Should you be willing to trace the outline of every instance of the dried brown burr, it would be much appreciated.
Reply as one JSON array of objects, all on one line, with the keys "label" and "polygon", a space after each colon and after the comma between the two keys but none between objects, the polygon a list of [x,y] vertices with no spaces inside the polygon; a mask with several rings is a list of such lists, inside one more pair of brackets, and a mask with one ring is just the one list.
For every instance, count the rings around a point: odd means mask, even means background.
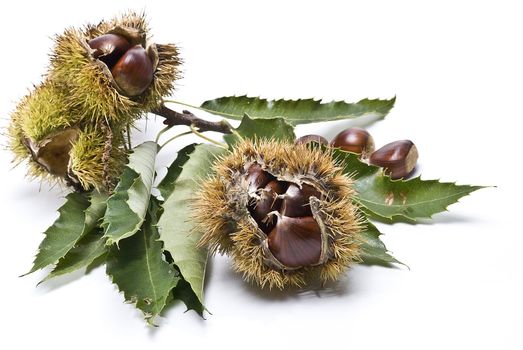
[{"label": "dried brown burr", "polygon": [[343,174],[334,157],[330,148],[311,147],[302,143],[263,140],[259,141],[243,140],[226,156],[216,162],[213,168],[215,175],[204,181],[193,205],[193,216],[197,224],[195,230],[203,233],[199,244],[207,247],[211,253],[222,252],[231,256],[234,269],[242,274],[246,280],[252,280],[263,286],[283,288],[290,286],[305,286],[309,280],[318,278],[322,281],[337,280],[341,274],[359,258],[359,236],[362,223],[356,206],[353,201],[354,192],[351,178]]}]

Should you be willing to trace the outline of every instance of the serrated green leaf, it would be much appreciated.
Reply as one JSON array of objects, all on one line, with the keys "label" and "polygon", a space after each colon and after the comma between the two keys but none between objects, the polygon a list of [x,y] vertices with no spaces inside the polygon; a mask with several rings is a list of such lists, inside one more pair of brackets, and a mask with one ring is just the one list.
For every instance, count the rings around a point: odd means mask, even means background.
[{"label": "serrated green leaf", "polygon": [[165,250],[171,254],[174,262],[179,269],[183,277],[189,284],[201,303],[203,304],[203,284],[207,259],[207,250],[196,246],[202,235],[193,231],[194,226],[190,218],[190,210],[189,205],[193,198],[199,182],[208,176],[215,158],[225,152],[222,148],[206,144],[196,146],[189,159],[185,164],[174,185],[174,191],[166,200],[163,205],[164,211],[158,223],[158,227],[161,239],[164,243]]},{"label": "serrated green leaf", "polygon": [[90,200],[88,208],[84,211],[84,225],[81,233],[73,245],[59,261],[51,273],[43,280],[40,283],[51,278],[71,272],[89,265],[98,257],[106,251],[100,247],[104,241],[100,232],[94,232],[99,222],[104,215],[106,208],[108,195],[105,193],[95,192],[90,193]]},{"label": "serrated green leaf", "polygon": [[374,116],[381,119],[385,117],[393,107],[395,102],[395,97],[389,100],[371,99],[364,99],[355,103],[349,103],[342,101],[334,101],[322,104],[322,100],[307,99],[295,100],[267,100],[256,97],[238,96],[228,96],[206,101],[202,104],[200,108],[210,113],[216,114],[227,118],[241,120],[244,114],[248,114],[253,118],[264,118],[283,117],[290,123],[294,125],[301,124],[346,119],[355,118],[365,116]]},{"label": "serrated green leaf", "polygon": [[381,234],[377,228],[371,223],[367,221],[361,233],[361,238],[363,242],[361,246],[361,254],[362,264],[371,265],[389,266],[394,263],[403,264],[395,258],[388,252],[386,247],[379,237]]},{"label": "serrated green leaf", "polygon": [[55,277],[69,273],[88,266],[107,252],[107,248],[105,244],[105,239],[103,239],[103,231],[95,231],[87,234],[78,241],[75,247],[72,248],[58,263],[52,271],[40,282],[43,282]]},{"label": "serrated green leaf", "polygon": [[160,192],[164,200],[168,198],[174,189],[174,184],[182,170],[182,168],[185,163],[189,158],[190,154],[194,151],[196,144],[192,144],[185,147],[178,151],[177,157],[171,164],[168,168],[165,176],[159,184],[158,184],[157,188]]},{"label": "serrated green leaf", "polygon": [[187,309],[186,311],[193,310],[203,317],[204,306],[200,301],[192,289],[189,283],[183,279],[181,279],[173,290],[173,300],[180,300],[186,305]]},{"label": "serrated green leaf", "polygon": [[153,198],[147,211],[146,219],[139,232],[132,236],[120,242],[119,246],[112,246],[107,256],[107,274],[111,276],[112,280],[124,294],[125,300],[134,304],[143,312],[147,321],[151,324],[155,316],[159,314],[165,306],[168,297],[179,280],[179,275],[175,269],[162,258],[163,249],[156,226],[158,207],[157,201]]},{"label": "serrated green leaf", "polygon": [[295,139],[294,128],[282,118],[254,119],[249,116],[250,115],[245,114],[238,128],[235,129],[235,133],[226,135],[224,135],[224,139],[229,145],[233,145],[243,138],[273,139],[278,140],[294,142]]},{"label": "serrated green leaf", "polygon": [[405,219],[414,221],[418,218],[429,218],[435,214],[446,210],[448,206],[456,202],[462,197],[482,188],[481,186],[457,185],[453,183],[440,182],[436,180],[423,180],[419,177],[407,180],[393,180],[383,172],[381,168],[361,162],[354,154],[336,149],[333,154],[343,167],[345,173],[350,175],[355,179],[354,187],[357,192],[357,202],[363,206],[369,214],[375,217],[392,221]]},{"label": "serrated green leaf", "polygon": [[112,196],[107,200],[107,209],[104,218],[103,226],[105,230],[105,234],[108,246],[117,243],[123,239],[131,236],[139,230],[145,218],[149,202],[155,171],[154,172],[156,154],[159,146],[154,142],[148,141],[137,146],[129,157],[129,161]]},{"label": "serrated green leaf", "polygon": [[97,227],[104,215],[107,207],[108,194],[94,191],[90,196],[90,203],[89,207],[85,210],[85,221],[83,231],[83,235],[93,231]]},{"label": "serrated green leaf", "polygon": [[46,230],[44,239],[39,246],[39,250],[35,258],[32,269],[26,274],[28,274],[43,268],[49,265],[55,264],[61,258],[66,255],[69,250],[74,246],[84,233],[85,215],[85,211],[89,206],[89,200],[87,194],[77,193],[71,193],[66,196],[66,201],[62,207],[58,210],[59,216],[57,220]]}]

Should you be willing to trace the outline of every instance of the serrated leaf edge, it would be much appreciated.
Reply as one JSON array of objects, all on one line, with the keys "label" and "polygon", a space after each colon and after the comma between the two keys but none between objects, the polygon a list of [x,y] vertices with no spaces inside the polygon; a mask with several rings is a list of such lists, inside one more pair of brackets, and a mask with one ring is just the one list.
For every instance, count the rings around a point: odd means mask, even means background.
[{"label": "serrated leaf edge", "polygon": [[[377,98],[375,99],[363,98],[356,102],[348,102],[345,100],[332,100],[325,102],[323,98],[313,98],[287,99],[283,98],[277,99],[270,99],[259,96],[250,96],[246,95],[234,95],[224,96],[209,100],[204,101],[199,107],[191,106],[211,114],[218,115],[231,119],[238,120],[242,119],[237,116],[238,115],[215,111],[204,107],[204,105],[221,99],[242,98],[252,99],[266,102],[270,104],[282,101],[292,103],[302,101],[309,101],[323,105],[340,103],[351,104],[358,104],[364,101],[374,102],[375,101],[382,101],[392,103],[389,111],[395,106],[396,96],[395,96],[390,99],[381,99]],[[278,116],[292,122],[293,120],[300,121],[300,119],[294,119],[283,116]],[[381,117],[385,117],[388,113],[374,112],[380,116]],[[368,112],[360,115],[357,117],[362,117],[374,113],[372,112]],[[341,120],[347,118],[340,118],[338,119],[329,119],[332,120]],[[256,117],[252,117],[252,119],[261,119]],[[266,120],[270,118],[262,118]]]}]

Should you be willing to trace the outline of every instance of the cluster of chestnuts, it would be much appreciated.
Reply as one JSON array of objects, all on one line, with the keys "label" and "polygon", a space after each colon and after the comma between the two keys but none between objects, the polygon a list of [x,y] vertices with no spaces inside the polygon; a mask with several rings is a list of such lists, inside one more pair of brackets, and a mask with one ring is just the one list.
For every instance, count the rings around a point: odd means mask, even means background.
[{"label": "cluster of chestnuts", "polygon": [[55,43],[44,81],[20,101],[12,114],[8,132],[10,144],[17,161],[29,160],[29,176],[63,182],[79,191],[92,190],[112,190],[127,160],[127,155],[132,146],[129,140],[129,131],[136,120],[163,105],[163,98],[170,95],[174,89],[174,84],[179,75],[178,49],[175,45],[152,42],[144,14],[129,13],[80,28],[69,28],[54,38]]},{"label": "cluster of chestnuts", "polygon": [[[373,138],[368,131],[357,127],[351,127],[341,132],[330,142],[330,146],[339,148],[345,151],[359,154],[361,159],[368,162],[373,165],[383,167],[385,171],[393,179],[406,178],[413,173],[418,159],[418,152],[416,147],[412,141],[408,140],[400,140],[389,143],[376,150]],[[328,141],[323,137],[318,135],[307,135],[297,139],[295,143],[306,143],[314,141],[325,145],[329,145]]]},{"label": "cluster of chestnuts", "polygon": [[318,275],[322,281],[337,280],[346,268],[359,261],[362,229],[366,221],[353,200],[355,196],[352,179],[341,172],[333,154],[321,147],[307,147],[310,141],[358,154],[361,160],[381,167],[394,179],[405,178],[414,171],[418,155],[415,145],[407,140],[392,142],[375,151],[373,137],[364,129],[354,127],[342,131],[330,143],[320,135],[309,135],[298,138],[294,143],[261,140],[253,141],[246,140],[236,145],[229,155],[217,160],[214,166],[214,176],[204,181],[193,207],[197,230],[203,233],[200,244],[208,247],[211,252],[221,252],[232,256],[234,269],[244,275],[245,279],[255,281],[261,286],[284,288],[288,286],[304,286],[309,278]]},{"label": "cluster of chestnuts", "polygon": [[314,265],[320,262],[322,256],[320,227],[313,217],[309,200],[310,196],[321,200],[323,196],[319,190],[310,184],[304,183],[299,186],[294,182],[281,181],[267,171],[263,170],[259,163],[253,163],[248,169],[245,177],[249,184],[249,191],[253,196],[248,204],[249,212],[259,227],[267,236],[268,248],[276,260],[287,267],[294,268],[301,266]]},{"label": "cluster of chestnuts", "polygon": [[233,150],[214,164],[213,176],[204,181],[193,205],[194,213],[193,217],[197,224],[196,230],[203,233],[200,244],[209,248],[211,252],[221,252],[232,256],[234,270],[243,274],[246,280],[254,281],[261,286],[281,288],[307,285],[310,278],[319,277],[321,281],[337,280],[346,268],[359,260],[360,233],[364,220],[353,200],[355,194],[350,177],[344,175],[329,152],[302,144],[269,140],[245,140],[235,146]]},{"label": "cluster of chestnuts", "polygon": [[116,85],[123,94],[131,97],[140,95],[149,87],[153,79],[153,62],[150,56],[142,45],[138,44],[134,45],[123,35],[108,33],[97,37],[88,41],[89,47],[95,51],[92,54],[93,57],[105,63],[111,72]]}]

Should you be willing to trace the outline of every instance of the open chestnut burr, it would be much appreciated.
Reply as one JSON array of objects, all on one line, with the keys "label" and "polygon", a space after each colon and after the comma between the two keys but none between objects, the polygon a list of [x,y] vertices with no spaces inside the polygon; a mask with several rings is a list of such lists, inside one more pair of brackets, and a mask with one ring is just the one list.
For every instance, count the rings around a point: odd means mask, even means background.
[{"label": "open chestnut burr", "polygon": [[115,84],[124,95],[131,97],[140,95],[149,87],[153,79],[154,68],[152,59],[141,44],[132,45],[130,41],[124,35],[108,33],[89,40],[88,45],[94,50],[93,57],[105,63],[109,69],[113,77]]}]

